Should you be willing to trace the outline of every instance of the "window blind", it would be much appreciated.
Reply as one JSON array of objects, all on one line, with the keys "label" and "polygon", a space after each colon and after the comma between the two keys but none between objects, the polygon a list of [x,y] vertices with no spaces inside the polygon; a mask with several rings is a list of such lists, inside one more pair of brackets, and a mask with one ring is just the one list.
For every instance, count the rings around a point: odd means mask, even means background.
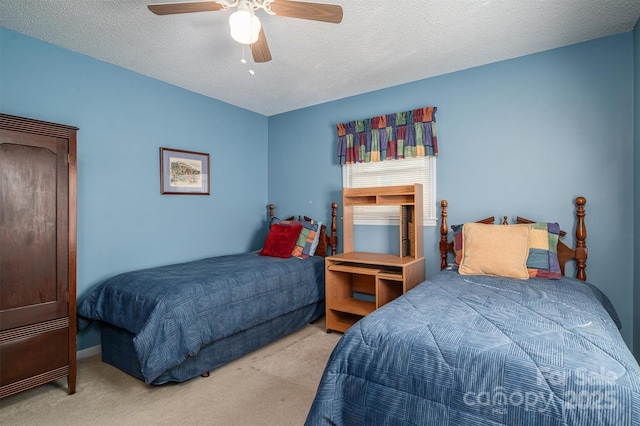
[{"label": "window blind", "polygon": [[[343,182],[343,187],[370,187],[404,185],[418,183],[423,184],[423,213],[425,226],[435,226],[436,222],[435,193],[436,157],[430,156],[407,158],[401,160],[392,160],[376,162],[347,164],[342,166]],[[398,225],[400,210],[397,206],[356,206],[354,210],[354,224],[363,225]]]}]

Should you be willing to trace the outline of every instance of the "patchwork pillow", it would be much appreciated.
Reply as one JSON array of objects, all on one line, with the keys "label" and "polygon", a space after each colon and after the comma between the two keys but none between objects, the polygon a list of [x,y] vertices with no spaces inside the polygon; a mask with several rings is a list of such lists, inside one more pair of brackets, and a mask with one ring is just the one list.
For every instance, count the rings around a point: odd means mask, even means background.
[{"label": "patchwork pillow", "polygon": [[317,223],[317,229],[315,233],[314,238],[311,244],[309,251],[309,256],[314,256],[316,252],[319,242],[322,230],[323,230],[323,223],[319,220]]},{"label": "patchwork pillow", "polygon": [[292,256],[303,258],[306,258],[314,255],[317,249],[319,243],[322,226],[322,222],[317,222],[312,219],[305,216],[305,220],[299,221],[293,220],[293,217],[283,220],[277,217],[273,217],[270,222],[270,226],[277,224],[285,226],[295,225],[299,224],[302,225],[302,229],[294,247],[292,251]]},{"label": "patchwork pillow", "polygon": [[271,218],[269,225],[270,227],[276,224],[280,223],[284,225],[296,224],[300,222],[296,221],[295,221],[293,217],[287,218],[289,219],[284,219],[284,220],[274,216],[274,217]]},{"label": "patchwork pillow", "polygon": [[462,234],[463,224],[458,225],[450,225],[454,233],[454,244],[455,260],[455,264],[459,266],[461,262],[462,258],[462,248],[463,250]]},{"label": "patchwork pillow", "polygon": [[459,271],[460,275],[490,275],[525,280],[529,278],[529,273],[527,267],[527,260],[529,252],[529,235],[532,228],[528,225],[498,225],[474,223],[465,223],[462,230],[463,250]]},{"label": "patchwork pillow", "polygon": [[303,258],[311,257],[311,249],[315,240],[319,239],[319,223],[314,221],[312,218],[310,221],[305,220],[301,222],[302,229],[299,235],[292,252],[292,256]]},{"label": "patchwork pillow", "polygon": [[558,223],[534,223],[527,225],[530,227],[529,240],[529,253],[527,261],[527,265],[529,276],[535,278],[556,279],[560,279],[562,275],[557,254],[557,248],[559,239],[560,229]]},{"label": "patchwork pillow", "polygon": [[302,229],[302,225],[298,222],[297,224],[284,224],[276,223],[271,226],[264,245],[264,246],[258,255],[265,256],[270,256],[274,257],[287,258],[291,257],[294,247]]}]

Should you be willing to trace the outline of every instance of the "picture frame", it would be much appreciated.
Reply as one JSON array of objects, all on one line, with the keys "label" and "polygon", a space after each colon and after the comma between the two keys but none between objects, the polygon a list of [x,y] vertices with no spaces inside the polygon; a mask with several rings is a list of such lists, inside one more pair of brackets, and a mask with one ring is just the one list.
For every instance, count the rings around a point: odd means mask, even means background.
[{"label": "picture frame", "polygon": [[161,194],[204,195],[210,195],[210,158],[208,153],[204,153],[170,148],[160,147],[160,188]]}]

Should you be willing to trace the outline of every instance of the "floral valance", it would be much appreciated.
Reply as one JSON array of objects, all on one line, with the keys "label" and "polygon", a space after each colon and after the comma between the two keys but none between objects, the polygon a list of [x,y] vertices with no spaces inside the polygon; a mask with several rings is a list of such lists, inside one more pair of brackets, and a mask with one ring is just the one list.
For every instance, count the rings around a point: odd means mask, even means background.
[{"label": "floral valance", "polygon": [[386,160],[438,155],[435,115],[437,107],[426,107],[409,111],[401,112],[360,120],[337,124],[338,144],[338,157],[340,164],[350,164],[362,162],[374,162]]}]

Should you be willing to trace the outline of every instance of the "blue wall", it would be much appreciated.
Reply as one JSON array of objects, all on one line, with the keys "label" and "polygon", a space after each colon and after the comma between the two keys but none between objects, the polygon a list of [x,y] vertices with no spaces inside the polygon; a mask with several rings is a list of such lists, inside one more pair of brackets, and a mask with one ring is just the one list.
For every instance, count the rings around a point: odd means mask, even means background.
[{"label": "blue wall", "polygon": [[[265,205],[274,202],[279,215],[304,214],[323,220],[329,217],[330,203],[341,199],[341,172],[335,160],[335,123],[436,104],[441,155],[438,160],[438,199],[450,200],[450,224],[492,215],[524,216],[537,220],[558,221],[570,234],[568,240],[573,243],[574,197],[586,196],[589,256],[587,278],[609,294],[623,321],[623,335],[630,347],[633,343],[634,243],[629,227],[633,225],[633,205],[634,153],[633,118],[634,48],[637,33],[627,33],[356,96],[267,118],[4,29],[0,27],[0,112],[79,126],[78,141],[78,295],[107,277],[126,270],[258,248],[264,237]],[[212,153],[212,196],[163,196],[159,194],[158,148],[162,146]],[[437,227],[425,229],[425,250],[428,276],[438,271]],[[355,232],[358,246],[384,250],[365,226]],[[98,343],[96,332],[80,335],[79,349]]]},{"label": "blue wall", "polygon": [[[78,246],[77,291],[79,296],[107,277],[123,271],[215,255],[258,249],[266,234],[267,196],[267,118],[262,116],[16,33],[0,27],[0,109],[3,113],[78,126]],[[159,180],[159,150],[160,146],[211,153],[211,196],[161,195]],[[95,329],[79,336],[79,350],[99,343],[99,336]]]},{"label": "blue wall", "polygon": [[[335,124],[430,105],[438,106],[437,118],[440,153],[437,166],[437,199],[449,200],[449,223],[469,221],[493,215],[513,218],[517,215],[540,221],[557,221],[569,234],[568,241],[573,242],[575,208],[573,202],[576,196],[586,196],[589,260],[587,266],[587,278],[607,293],[621,316],[624,338],[631,348],[633,335],[633,234],[629,231],[633,224],[633,33],[619,35],[406,84],[270,117],[269,122],[269,200],[292,210],[297,208],[315,217],[327,217],[329,202],[341,200],[341,170],[335,159]],[[425,251],[428,277],[439,269],[438,227],[425,229]],[[363,250],[378,251],[377,239],[368,235],[370,227],[359,227],[356,231],[356,246]]]}]

